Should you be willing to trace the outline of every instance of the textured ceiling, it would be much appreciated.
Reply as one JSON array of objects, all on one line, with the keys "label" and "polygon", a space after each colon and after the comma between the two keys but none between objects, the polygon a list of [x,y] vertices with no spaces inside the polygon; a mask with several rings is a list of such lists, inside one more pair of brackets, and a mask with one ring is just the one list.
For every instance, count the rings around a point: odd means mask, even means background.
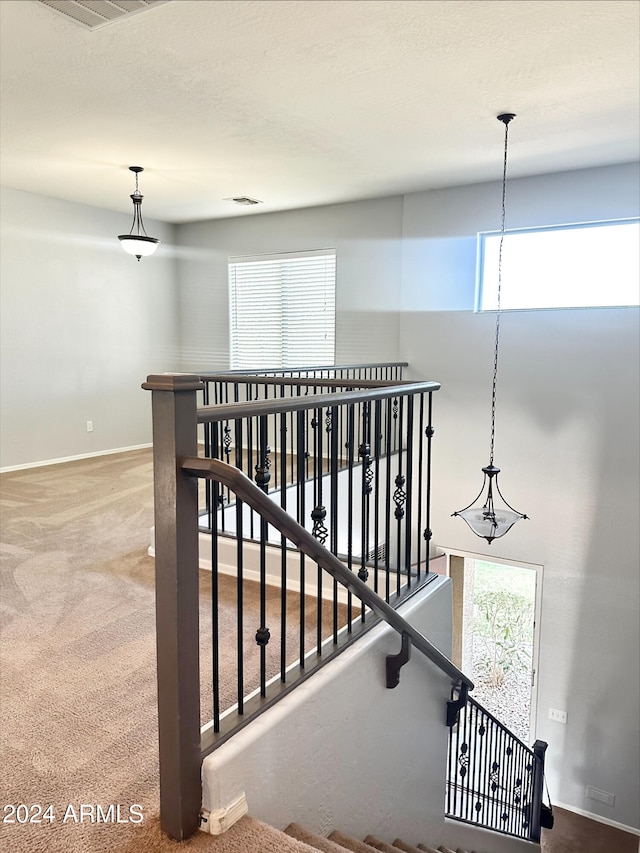
[{"label": "textured ceiling", "polygon": [[[133,183],[128,164],[145,166],[140,182],[146,216],[174,222],[294,208],[498,179],[501,173],[503,127],[494,117],[505,110],[518,113],[510,128],[510,176],[526,175],[634,160],[639,154],[640,4],[633,0],[514,0],[174,0],[92,32],[33,0],[0,1],[1,70],[1,178],[4,185],[116,210],[129,211]],[[242,194],[265,201],[262,205],[241,208],[224,199]]]}]

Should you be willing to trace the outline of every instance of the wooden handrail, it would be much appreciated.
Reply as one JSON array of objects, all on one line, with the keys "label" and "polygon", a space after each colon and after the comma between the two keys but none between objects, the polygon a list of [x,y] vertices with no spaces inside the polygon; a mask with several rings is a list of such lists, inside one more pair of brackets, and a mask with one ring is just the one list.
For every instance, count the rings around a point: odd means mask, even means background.
[{"label": "wooden handrail", "polygon": [[[440,383],[433,381],[403,381],[390,383],[374,381],[371,386],[363,387],[361,390],[280,398],[224,404],[200,407],[197,416],[198,423],[206,423],[288,412],[300,411],[318,408],[328,408],[342,404],[354,404],[388,398],[400,395],[406,396],[413,394],[436,392],[440,387]],[[347,383],[337,380],[337,386],[343,386]],[[336,380],[323,380],[328,385]],[[311,386],[321,383],[310,381]],[[348,385],[360,384],[365,385],[359,381]],[[295,384],[300,384],[296,379]]]},{"label": "wooden handrail", "polygon": [[473,690],[474,683],[425,637],[408,623],[405,619],[353,573],[343,565],[341,561],[323,546],[289,514],[279,506],[240,470],[219,460],[196,457],[182,457],[179,464],[184,473],[193,477],[214,480],[230,488],[300,550],[357,596],[361,601],[401,635],[409,637],[412,646],[421,652],[458,685],[466,685],[468,690]]}]

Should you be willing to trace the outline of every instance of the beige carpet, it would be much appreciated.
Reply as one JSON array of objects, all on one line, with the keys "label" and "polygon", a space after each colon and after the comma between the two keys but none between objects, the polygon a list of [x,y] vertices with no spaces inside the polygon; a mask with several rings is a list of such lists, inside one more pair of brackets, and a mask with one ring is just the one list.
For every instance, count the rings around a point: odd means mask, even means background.
[{"label": "beige carpet", "polygon": [[[154,565],[146,553],[153,516],[151,452],[144,450],[5,474],[0,477],[2,556],[0,588],[1,628],[0,686],[1,804],[52,805],[51,820],[26,824],[0,824],[7,850],[17,853],[36,851],[157,851],[175,848],[161,837],[156,825],[158,813],[155,662]],[[245,585],[245,636],[250,653],[245,663],[246,687],[257,686],[258,651],[253,638],[259,623],[257,586]],[[87,809],[81,823],[79,805],[121,806],[120,820],[129,819],[131,804],[140,804],[144,818],[140,824],[94,823]],[[212,691],[205,678],[209,657],[207,637],[211,629],[209,598],[210,574],[201,571],[203,642],[203,705],[210,709]],[[220,636],[235,644],[235,581],[221,579]],[[268,648],[269,674],[279,671],[279,645],[276,633],[280,591],[271,591],[267,606],[273,639]],[[223,710],[235,701],[235,666],[230,666],[221,684]],[[307,649],[315,644],[313,607],[308,612]],[[289,593],[288,608],[292,614],[299,608],[299,596]],[[287,645],[294,655],[297,644],[295,623]],[[199,833],[198,845],[215,839]],[[37,809],[29,809],[28,817],[38,818]]]},{"label": "beige carpet", "polygon": [[[51,805],[52,822],[0,824],[0,849],[13,853],[165,853],[180,850],[211,850],[217,853],[309,853],[310,847],[246,817],[221,839],[199,833],[182,846],[170,841],[160,832],[158,816],[153,561],[146,553],[153,514],[151,452],[138,451],[8,474],[0,476],[2,563],[0,578],[0,804]],[[556,808],[556,829],[544,833],[542,853],[638,853],[638,838]],[[131,804],[141,804],[143,817],[141,824],[92,823],[88,809],[80,823],[80,805],[104,808],[120,805],[120,820],[127,820]],[[222,580],[221,635],[235,643],[235,584]],[[257,625],[258,604],[254,586],[247,585],[245,631],[249,645]],[[207,594],[211,575],[202,571],[203,671],[207,662],[206,637],[210,624]],[[235,671],[232,666],[222,687],[228,704],[234,701]],[[276,591],[269,599],[270,628],[276,625],[280,596]],[[278,670],[278,639],[269,644],[271,674]],[[246,677],[256,679],[257,653]],[[299,598],[289,595],[288,608],[295,613]],[[4,809],[0,819],[11,819],[12,811]],[[37,810],[29,808],[27,817],[38,818]],[[315,640],[310,631],[306,641],[310,648]],[[204,682],[205,703],[211,698]],[[313,625],[313,607],[307,615]]]}]

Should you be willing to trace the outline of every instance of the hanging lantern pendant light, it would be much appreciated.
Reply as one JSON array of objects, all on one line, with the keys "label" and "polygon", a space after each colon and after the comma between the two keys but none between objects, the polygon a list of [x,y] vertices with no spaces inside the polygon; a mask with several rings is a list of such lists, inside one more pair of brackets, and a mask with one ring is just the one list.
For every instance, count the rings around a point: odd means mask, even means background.
[{"label": "hanging lantern pendant light", "polygon": [[144,197],[140,192],[138,186],[138,174],[145,170],[141,166],[130,166],[129,170],[135,174],[136,184],[134,193],[130,195],[134,206],[134,212],[132,225],[128,235],[119,235],[118,237],[124,250],[128,253],[137,257],[139,262],[141,257],[150,255],[154,253],[160,243],[159,239],[148,236],[146,232],[142,218],[141,207],[142,201]]},{"label": "hanging lantern pendant light", "polygon": [[[479,494],[467,507],[452,514],[461,517],[476,535],[486,539],[490,545],[494,539],[504,536],[518,520],[529,518],[526,514],[519,512],[509,505],[502,495],[498,485],[498,476],[500,469],[494,465],[495,416],[501,311],[502,256],[505,231],[506,209],[506,187],[508,140],[508,125],[516,115],[509,113],[496,116],[505,126],[504,158],[503,163],[501,231],[498,260],[498,285],[491,413],[491,430],[489,464],[482,469],[484,476],[483,484]],[[496,502],[496,496],[502,501],[503,506]]]}]

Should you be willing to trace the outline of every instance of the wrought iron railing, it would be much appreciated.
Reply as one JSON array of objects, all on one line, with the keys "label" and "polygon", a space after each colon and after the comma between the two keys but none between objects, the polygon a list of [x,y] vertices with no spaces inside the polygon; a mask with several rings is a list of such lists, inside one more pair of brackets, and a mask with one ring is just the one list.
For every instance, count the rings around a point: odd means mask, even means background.
[{"label": "wrought iron railing", "polygon": [[[448,773],[446,791],[445,814],[450,818],[535,842],[540,842],[540,812],[544,771],[544,755],[548,744],[537,740],[532,749],[528,747],[503,724],[471,697],[467,697],[460,708],[457,720],[450,728],[448,751]],[[453,691],[453,700],[457,691]]]},{"label": "wrought iron railing", "polygon": [[[392,594],[399,595],[403,584],[428,572],[429,519],[432,394],[437,384],[385,383],[379,380],[300,379],[210,375],[205,379],[204,401],[210,401],[213,382],[217,404],[203,406],[198,417],[203,429],[203,456],[226,461],[246,473],[335,554],[340,556],[365,579],[371,572],[373,587],[388,600]],[[251,509],[240,514],[230,489],[207,484],[200,519],[202,529],[215,534],[237,536],[242,523],[241,539],[259,540],[260,517]],[[280,547],[276,538],[269,545]],[[254,387],[265,394],[253,394]]]},{"label": "wrought iron railing", "polygon": [[[401,652],[387,659],[387,687],[395,686],[413,645],[450,676],[455,691],[446,711],[450,727],[472,707],[467,698],[472,682],[393,608],[432,579],[429,568],[432,396],[439,384],[348,379],[346,392],[342,380],[314,378],[315,392],[298,393],[306,380],[258,377],[267,389],[296,387],[296,394],[278,391],[271,397],[197,407],[205,385],[197,375],[151,376],[143,387],[153,391],[156,587],[161,816],[163,830],[179,840],[197,830],[200,805],[200,767],[203,757],[383,618],[402,636]],[[224,583],[223,564],[231,549],[234,566],[235,623],[231,630],[237,651],[223,660],[220,649],[220,587]],[[258,580],[259,616],[249,624],[243,600],[246,579]],[[211,566],[209,603],[204,609],[199,568],[204,538]],[[280,589],[275,600],[267,594],[269,575],[275,573]],[[294,606],[298,634],[292,638],[288,628]],[[229,387],[230,377],[216,378],[219,388]],[[299,592],[295,606],[288,599],[292,586]],[[210,636],[204,645],[200,626],[205,623]]]}]

